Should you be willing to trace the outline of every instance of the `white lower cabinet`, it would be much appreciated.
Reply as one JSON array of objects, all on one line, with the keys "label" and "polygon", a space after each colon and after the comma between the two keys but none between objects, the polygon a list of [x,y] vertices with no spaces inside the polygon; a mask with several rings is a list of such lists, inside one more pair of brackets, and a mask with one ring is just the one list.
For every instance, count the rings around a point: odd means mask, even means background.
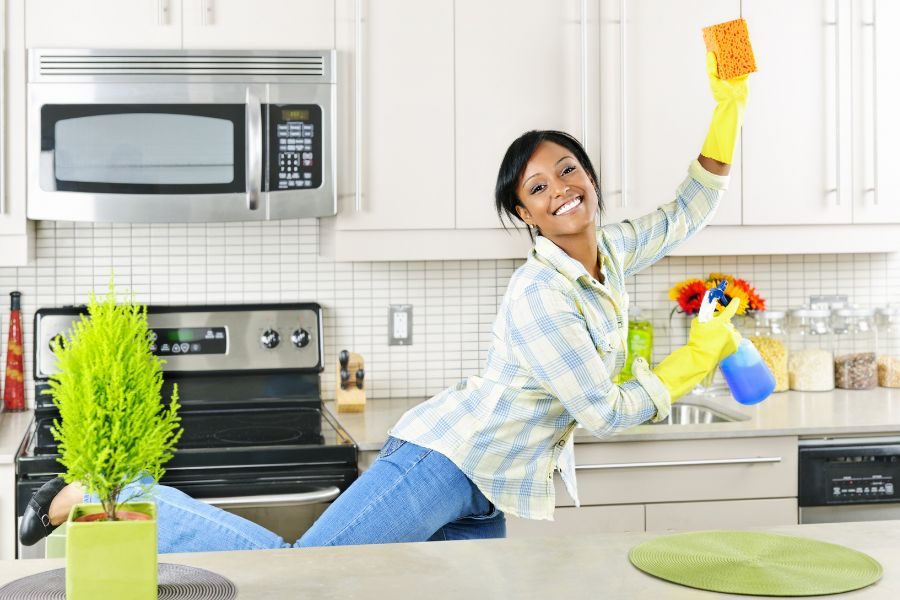
[{"label": "white lower cabinet", "polygon": [[16,514],[15,503],[16,493],[14,464],[10,462],[6,464],[0,464],[0,514],[3,518],[0,522],[0,560],[10,560],[15,558],[16,546]]},{"label": "white lower cabinet", "polygon": [[641,532],[645,530],[645,507],[641,505],[624,505],[620,506],[589,506],[580,508],[570,507],[556,508],[553,521],[522,519],[507,514],[507,537],[514,538],[610,533]]},{"label": "white lower cabinet", "polygon": [[575,508],[557,474],[555,481],[557,493],[555,522],[528,522],[512,517],[508,518],[508,537],[637,531],[659,531],[787,525],[797,523],[797,437],[779,437],[588,443],[577,444],[575,448],[576,467],[581,508]]},{"label": "white lower cabinet", "polygon": [[654,532],[708,529],[725,529],[751,527],[767,527],[797,524],[798,518],[797,498],[776,498],[729,501],[693,502],[648,504],[644,507],[646,531]]}]

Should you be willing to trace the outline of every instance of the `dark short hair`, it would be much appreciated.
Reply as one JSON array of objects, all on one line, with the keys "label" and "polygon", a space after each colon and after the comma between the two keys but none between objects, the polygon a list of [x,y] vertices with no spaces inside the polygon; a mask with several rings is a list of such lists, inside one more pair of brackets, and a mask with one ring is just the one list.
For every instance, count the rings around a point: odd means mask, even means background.
[{"label": "dark short hair", "polygon": [[[516,220],[524,222],[515,210],[515,206],[524,206],[518,195],[518,185],[528,162],[541,142],[548,141],[561,146],[572,152],[575,158],[586,171],[593,181],[598,200],[598,209],[602,214],[603,206],[598,177],[588,155],[579,141],[568,133],[552,130],[534,130],[524,133],[509,146],[501,163],[495,188],[495,208],[502,224],[505,229],[504,214],[512,225],[517,228]],[[529,236],[534,239],[529,227]]]}]

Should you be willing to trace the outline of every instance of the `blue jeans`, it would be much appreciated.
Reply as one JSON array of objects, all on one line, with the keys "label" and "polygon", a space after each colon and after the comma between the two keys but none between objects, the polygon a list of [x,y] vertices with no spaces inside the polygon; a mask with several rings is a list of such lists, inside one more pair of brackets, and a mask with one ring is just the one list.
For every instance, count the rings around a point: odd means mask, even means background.
[{"label": "blue jeans", "polygon": [[[505,537],[506,527],[504,514],[495,508],[460,469],[442,454],[390,436],[373,465],[339,496],[300,539],[291,544],[276,534],[250,521],[204,503],[168,486],[154,486],[149,499],[157,503],[158,549],[159,553],[237,550],[449,540],[477,539]],[[122,497],[129,497],[127,487]]]}]

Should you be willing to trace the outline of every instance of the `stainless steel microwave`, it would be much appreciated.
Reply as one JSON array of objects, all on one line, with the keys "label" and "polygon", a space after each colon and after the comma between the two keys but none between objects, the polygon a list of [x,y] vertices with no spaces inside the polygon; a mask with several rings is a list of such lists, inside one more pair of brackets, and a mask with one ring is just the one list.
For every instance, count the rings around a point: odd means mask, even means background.
[{"label": "stainless steel microwave", "polygon": [[32,219],[126,223],[243,221],[328,216],[336,214],[335,157],[335,115],[336,87],[334,51],[189,51],[33,49],[29,52],[27,172],[27,216]]}]

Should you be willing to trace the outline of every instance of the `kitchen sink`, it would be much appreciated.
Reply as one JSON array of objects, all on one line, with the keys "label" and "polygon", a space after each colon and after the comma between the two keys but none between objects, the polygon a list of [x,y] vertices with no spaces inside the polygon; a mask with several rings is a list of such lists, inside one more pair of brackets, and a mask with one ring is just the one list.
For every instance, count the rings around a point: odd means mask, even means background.
[{"label": "kitchen sink", "polygon": [[692,425],[730,422],[747,420],[750,416],[728,411],[718,406],[714,407],[690,400],[682,400],[672,405],[670,415],[664,420],[655,423],[651,422],[645,423],[651,425]]}]

